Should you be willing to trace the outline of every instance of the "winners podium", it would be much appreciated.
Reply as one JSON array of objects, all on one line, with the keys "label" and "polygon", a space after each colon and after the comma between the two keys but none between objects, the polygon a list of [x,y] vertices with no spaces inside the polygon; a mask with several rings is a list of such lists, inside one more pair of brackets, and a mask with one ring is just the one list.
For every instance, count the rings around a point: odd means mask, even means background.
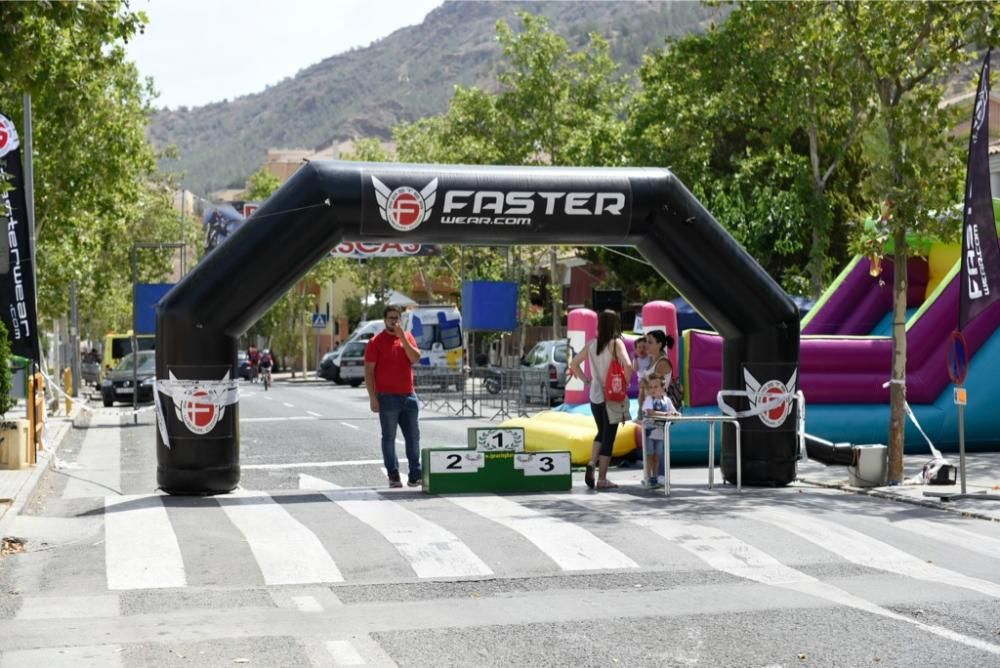
[{"label": "winners podium", "polygon": [[568,491],[572,485],[570,451],[550,451],[526,452],[524,448],[524,430],[520,428],[469,428],[468,433],[468,447],[464,449],[452,448],[427,448],[422,451],[423,491],[430,494],[559,491]]}]

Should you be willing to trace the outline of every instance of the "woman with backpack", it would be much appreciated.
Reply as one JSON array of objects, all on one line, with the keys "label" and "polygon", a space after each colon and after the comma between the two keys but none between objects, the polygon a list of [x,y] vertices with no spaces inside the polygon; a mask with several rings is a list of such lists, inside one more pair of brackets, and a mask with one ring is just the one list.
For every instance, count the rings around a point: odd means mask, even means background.
[{"label": "woman with backpack", "polygon": [[[618,486],[607,479],[607,472],[619,424],[630,419],[626,390],[633,371],[621,332],[621,327],[619,315],[610,309],[599,313],[597,337],[588,342],[580,352],[576,354],[570,365],[571,374],[584,382],[590,382],[590,404],[597,428],[597,433],[593,444],[592,455],[586,469],[585,482],[592,489],[610,489]],[[583,361],[588,359],[591,375],[588,380],[582,369]],[[594,477],[596,467],[598,475],[596,481]]]}]

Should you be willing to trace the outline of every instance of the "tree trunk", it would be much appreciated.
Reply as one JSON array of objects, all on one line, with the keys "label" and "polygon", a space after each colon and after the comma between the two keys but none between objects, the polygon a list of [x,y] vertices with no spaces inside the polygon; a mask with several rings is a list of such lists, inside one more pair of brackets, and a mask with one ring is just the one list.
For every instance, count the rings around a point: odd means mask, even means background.
[{"label": "tree trunk", "polygon": [[893,341],[892,374],[890,388],[890,421],[888,455],[888,478],[890,484],[900,484],[903,478],[903,453],[906,423],[905,403],[906,397],[906,373],[907,347],[905,326],[906,322],[907,290],[908,279],[907,272],[907,246],[905,230],[900,227],[893,232],[894,250],[893,315],[892,337]]}]

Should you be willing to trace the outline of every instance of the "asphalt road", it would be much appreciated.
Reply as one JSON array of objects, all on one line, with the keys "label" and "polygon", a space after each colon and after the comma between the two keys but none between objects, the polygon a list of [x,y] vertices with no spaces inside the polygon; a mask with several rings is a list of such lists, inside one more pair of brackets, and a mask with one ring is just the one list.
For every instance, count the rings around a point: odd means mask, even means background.
[{"label": "asphalt road", "polygon": [[[1000,656],[1000,525],[877,498],[803,486],[780,489],[707,489],[703,472],[678,473],[673,496],[650,495],[621,472],[619,491],[590,493],[577,473],[573,491],[557,494],[429,496],[415,490],[387,490],[380,462],[378,425],[363,390],[324,384],[277,383],[269,393],[256,386],[244,387],[240,404],[242,487],[238,494],[206,498],[155,495],[155,438],[151,412],[142,413],[137,427],[120,410],[99,412],[67,436],[60,450],[60,469],[49,471],[11,531],[28,539],[28,552],[0,557],[0,666],[737,666],[998,666]],[[425,412],[420,421],[424,446],[461,445],[468,427],[483,422]]]}]

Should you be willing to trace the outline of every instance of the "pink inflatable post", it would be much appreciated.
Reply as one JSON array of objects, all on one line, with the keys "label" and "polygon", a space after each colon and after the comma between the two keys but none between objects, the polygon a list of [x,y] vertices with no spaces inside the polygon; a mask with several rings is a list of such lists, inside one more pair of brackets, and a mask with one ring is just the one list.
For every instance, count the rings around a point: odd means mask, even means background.
[{"label": "pink inflatable post", "polygon": [[[631,377],[627,393],[629,398],[637,398],[639,395],[639,389],[638,374],[634,372]],[[629,336],[623,336],[629,359],[632,360],[635,358],[635,341],[639,339]]]},{"label": "pink inflatable post", "polygon": [[657,329],[663,331],[674,339],[674,347],[666,352],[673,368],[679,374],[681,370],[678,364],[678,346],[679,338],[676,309],[675,305],[667,301],[654,301],[645,304],[642,309],[642,321],[644,333]]},{"label": "pink inflatable post", "polygon": [[[597,330],[597,313],[588,309],[574,309],[569,312],[567,320],[568,339],[571,350],[570,359],[583,349],[587,342],[596,336]],[[564,403],[569,404],[582,404],[589,403],[589,383],[585,383],[577,378],[568,378],[566,387]],[[586,360],[583,365],[585,373],[589,375],[589,364]]]}]

